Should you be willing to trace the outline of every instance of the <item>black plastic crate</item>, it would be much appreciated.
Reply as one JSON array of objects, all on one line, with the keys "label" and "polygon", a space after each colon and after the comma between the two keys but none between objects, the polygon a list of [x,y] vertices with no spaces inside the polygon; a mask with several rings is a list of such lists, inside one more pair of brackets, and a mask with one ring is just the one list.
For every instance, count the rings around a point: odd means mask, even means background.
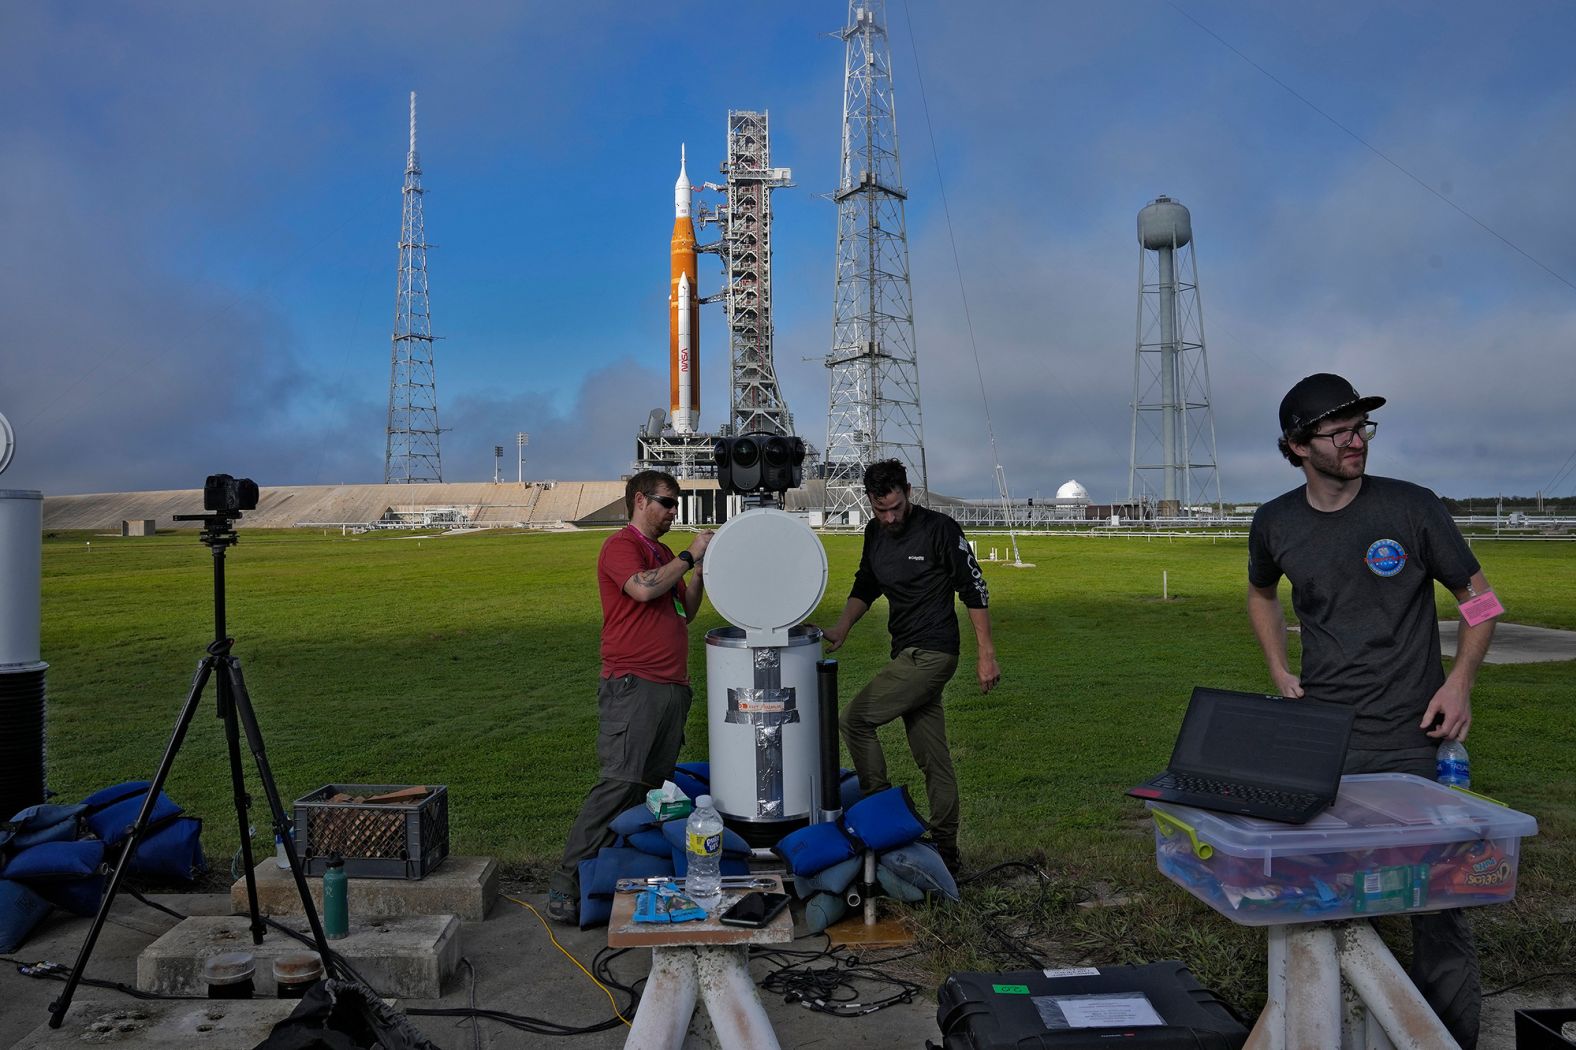
[{"label": "black plastic crate", "polygon": [[1576,1043],[1561,1036],[1561,1030],[1565,1024],[1576,1022],[1576,1008],[1537,1008],[1515,1010],[1514,1018],[1515,1050],[1563,1050],[1567,1048],[1576,1047]]},{"label": "black plastic crate", "polygon": [[295,844],[308,875],[317,876],[326,872],[329,854],[337,853],[344,858],[346,875],[358,877],[420,879],[434,870],[449,853],[448,802],[446,785],[433,786],[419,802],[402,803],[333,802],[335,796],[369,797],[400,790],[409,785],[328,784],[294,802]]},{"label": "black plastic crate", "polygon": [[[1221,1000],[1199,985],[1181,962],[1170,961],[1138,966],[1109,966],[1059,971],[1022,971],[992,974],[964,973],[949,976],[938,994],[938,1020],[945,1050],[1105,1050],[1117,1045],[1126,1050],[1241,1050],[1249,1032]],[[1164,1023],[1160,1025],[1116,1025],[1108,1027],[1071,1027],[1062,1004],[1114,996],[1142,996]]]}]

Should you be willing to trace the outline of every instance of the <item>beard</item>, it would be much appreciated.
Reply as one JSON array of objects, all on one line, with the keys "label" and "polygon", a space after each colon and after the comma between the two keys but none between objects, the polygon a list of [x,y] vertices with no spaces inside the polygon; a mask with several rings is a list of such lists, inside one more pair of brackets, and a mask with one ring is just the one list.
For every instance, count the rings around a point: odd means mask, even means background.
[{"label": "beard", "polygon": [[1364,475],[1368,450],[1366,445],[1353,456],[1350,448],[1322,448],[1317,444],[1311,447],[1307,461],[1316,472],[1330,478],[1345,481],[1356,480]]}]

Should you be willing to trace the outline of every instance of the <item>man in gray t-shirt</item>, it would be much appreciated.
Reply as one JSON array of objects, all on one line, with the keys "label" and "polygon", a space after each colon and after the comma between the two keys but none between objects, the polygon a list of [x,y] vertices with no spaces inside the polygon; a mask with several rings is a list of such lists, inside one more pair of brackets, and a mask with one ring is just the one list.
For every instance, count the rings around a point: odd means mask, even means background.
[{"label": "man in gray t-shirt", "polygon": [[[1367,415],[1386,399],[1362,396],[1340,376],[1318,373],[1299,382],[1280,403],[1280,451],[1305,474],[1306,484],[1263,505],[1254,516],[1249,539],[1248,612],[1277,693],[1354,704],[1359,708],[1344,772],[1403,772],[1433,778],[1436,746],[1444,739],[1465,740],[1471,721],[1470,692],[1493,633],[1493,619],[1460,624],[1457,655],[1449,675],[1444,674],[1434,597],[1436,579],[1462,601],[1489,591],[1479,565],[1437,496],[1414,484],[1365,474],[1368,444],[1378,426]],[[1466,916],[1454,910],[1413,916],[1413,980],[1464,1049],[1476,1045],[1480,996],[1477,958]],[[1301,675],[1290,670],[1278,584],[1283,575],[1289,580],[1303,648]]]}]

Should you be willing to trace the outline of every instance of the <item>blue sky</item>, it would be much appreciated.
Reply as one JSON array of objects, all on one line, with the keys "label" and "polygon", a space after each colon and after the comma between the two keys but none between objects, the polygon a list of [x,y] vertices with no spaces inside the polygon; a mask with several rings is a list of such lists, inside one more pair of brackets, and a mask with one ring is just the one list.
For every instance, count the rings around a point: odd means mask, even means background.
[{"label": "blue sky", "polygon": [[[770,110],[775,162],[793,168],[797,186],[775,194],[777,371],[802,433],[824,444],[835,232],[836,179],[845,6],[834,2],[641,4],[163,3],[112,6],[40,2],[0,8],[0,172],[0,408],[17,430],[18,454],[0,485],[57,493],[193,486],[217,470],[254,477],[263,485],[381,481],[408,91],[417,90],[446,480],[490,480],[493,447],[528,431],[527,477],[610,478],[628,470],[636,427],[666,399],[667,247],[679,142],[688,142],[692,178],[717,178],[728,108]],[[1136,211],[1163,192],[1193,211],[1223,489],[1229,501],[1265,499],[1300,479],[1273,451],[1276,403],[1302,374],[1333,369],[1389,399],[1369,467],[1455,495],[1576,491],[1572,397],[1576,385],[1576,99],[1576,8],[1564,0],[1487,7],[1471,3],[953,3],[914,0],[890,4],[928,459],[936,489],[967,496],[992,493],[992,454],[941,195],[943,180],[1001,461],[1014,493],[1046,495],[1076,477],[1101,501],[1126,495],[1137,271]],[[703,426],[714,427],[727,410],[725,336],[719,304],[702,320]],[[702,293],[718,290],[716,257],[701,257]]]}]

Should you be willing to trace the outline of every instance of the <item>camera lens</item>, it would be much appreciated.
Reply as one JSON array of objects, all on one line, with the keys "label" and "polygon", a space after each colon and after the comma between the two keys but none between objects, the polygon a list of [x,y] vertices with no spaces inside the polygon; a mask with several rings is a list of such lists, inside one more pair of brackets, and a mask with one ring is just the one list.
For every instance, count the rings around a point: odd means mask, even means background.
[{"label": "camera lens", "polygon": [[759,458],[759,448],[755,441],[749,438],[741,438],[735,441],[733,448],[733,459],[736,466],[746,468],[753,466]]}]

